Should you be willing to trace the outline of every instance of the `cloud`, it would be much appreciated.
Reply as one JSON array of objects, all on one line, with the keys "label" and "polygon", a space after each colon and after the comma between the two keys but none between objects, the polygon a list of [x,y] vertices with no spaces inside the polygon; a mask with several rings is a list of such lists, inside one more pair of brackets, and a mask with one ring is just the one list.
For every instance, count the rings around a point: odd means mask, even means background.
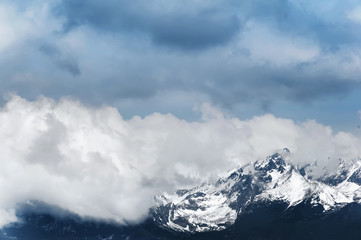
[{"label": "cloud", "polygon": [[76,27],[83,25],[88,25],[101,32],[121,33],[134,32],[139,32],[150,36],[155,44],[166,45],[186,50],[191,50],[202,49],[216,45],[228,43],[235,36],[240,27],[240,21],[234,13],[230,9],[218,8],[218,5],[214,3],[187,1],[167,3],[163,1],[157,1],[150,4],[145,1],[118,1],[88,2],[62,0],[54,11],[59,16],[64,16],[66,20],[65,25],[65,30],[68,31]]},{"label": "cloud", "polygon": [[64,70],[75,76],[80,74],[80,70],[77,62],[73,57],[69,56],[64,56],[64,55],[59,49],[59,48],[53,45],[49,44],[42,44],[39,49],[42,52],[49,57],[49,58],[55,65]]},{"label": "cloud", "polygon": [[[158,111],[175,113],[176,109],[192,109],[188,102],[172,96],[184,95],[196,102],[208,101],[229,110],[246,108],[272,110],[272,106],[284,102],[294,105],[323,102],[327,99],[337,99],[354,91],[360,91],[361,48],[358,34],[360,25],[351,21],[347,14],[354,8],[354,4],[336,0],[319,3],[306,0],[300,1],[195,1],[167,2],[159,0],[151,4],[146,1],[75,1],[62,0],[50,2],[35,1],[5,1],[0,5],[1,17],[1,31],[8,37],[0,40],[0,77],[3,81],[0,89],[0,93],[14,92],[28,99],[34,99],[41,94],[56,99],[66,95],[92,105],[132,106],[132,110],[125,108],[120,110],[145,115],[150,112]],[[193,113],[185,111],[180,116],[188,120]]]},{"label": "cloud", "polygon": [[243,13],[250,19],[262,22],[272,26],[287,35],[295,39],[300,38],[311,39],[319,44],[324,52],[333,51],[337,51],[345,45],[354,44],[359,46],[360,36],[353,32],[360,27],[349,23],[347,17],[347,13],[356,6],[356,2],[346,2],[337,0],[329,1],[318,1],[318,2],[307,0],[298,1],[288,0],[274,0],[265,2],[256,0],[258,1],[243,1]]},{"label": "cloud", "polygon": [[215,45],[223,45],[229,43],[238,32],[244,32],[243,24],[250,21],[258,21],[266,24],[292,37],[312,39],[318,42],[324,50],[335,50],[345,44],[359,42],[360,37],[352,32],[358,27],[348,23],[348,18],[354,20],[357,13],[355,9],[355,3],[336,0],[316,3],[310,0],[296,1],[274,0],[265,2],[256,0],[236,1],[192,1],[172,2],[156,1],[151,3],[140,0],[130,2],[108,0],[100,2],[89,2],[62,0],[56,5],[54,12],[57,16],[65,17],[65,30],[69,31],[75,27],[86,25],[102,32],[121,33],[142,33],[150,36],[156,44],[163,44],[182,49],[202,49]]},{"label": "cloud", "polygon": [[361,24],[361,6],[357,6],[357,7],[353,9],[349,12],[348,12],[347,16],[350,20],[355,22]]},{"label": "cloud", "polygon": [[35,101],[29,101],[13,95],[2,108],[0,112],[0,150],[2,154],[0,174],[0,221],[2,225],[15,220],[16,205],[31,200],[39,201],[56,206],[83,216],[116,221],[122,224],[142,220],[151,204],[153,195],[173,191],[178,188],[193,186],[206,181],[213,181],[229,169],[242,164],[259,159],[285,147],[291,150],[294,165],[303,165],[318,161],[319,170],[314,172],[315,177],[336,166],[340,157],[347,160],[360,156],[361,139],[349,133],[343,132],[333,132],[331,128],[320,124],[313,120],[298,123],[288,119],[278,118],[270,114],[254,117],[248,120],[242,120],[228,116],[208,104],[202,105],[203,120],[191,122],[179,119],[170,114],[153,113],[143,118],[136,116],[128,120],[123,119],[116,109],[108,106],[96,108],[83,105],[76,101],[65,99],[58,101],[42,97]]}]

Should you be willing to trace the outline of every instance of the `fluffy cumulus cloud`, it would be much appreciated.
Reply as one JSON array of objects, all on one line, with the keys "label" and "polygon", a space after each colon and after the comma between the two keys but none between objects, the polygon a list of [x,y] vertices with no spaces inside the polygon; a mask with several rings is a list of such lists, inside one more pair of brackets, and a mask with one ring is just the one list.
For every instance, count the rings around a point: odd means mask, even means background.
[{"label": "fluffy cumulus cloud", "polygon": [[[171,113],[175,106],[185,109],[192,109],[191,104],[183,100],[192,98],[197,102],[209,101],[216,105],[230,109],[248,106],[266,109],[273,104],[288,102],[294,105],[342,97],[353,91],[360,91],[361,47],[360,25],[357,16],[359,7],[356,3],[337,0],[316,2],[307,0],[297,1],[289,0],[253,1],[204,1],[200,0],[172,1],[159,0],[155,1],[91,1],[67,0],[45,1],[4,1],[0,2],[0,33],[2,37],[0,41],[0,77],[3,83],[0,87],[1,94],[12,91],[31,100],[41,95],[57,98],[67,95],[90,104],[107,104],[125,109],[130,105],[144,116],[148,113],[142,108]],[[191,112],[181,114],[185,119]],[[181,100],[173,96],[184,96]]]},{"label": "fluffy cumulus cloud", "polygon": [[17,96],[11,96],[0,111],[1,166],[0,171],[0,225],[16,220],[15,213],[17,205],[29,200],[42,202],[59,207],[83,216],[115,221],[122,223],[140,221],[152,205],[152,197],[156,194],[173,191],[177,188],[193,186],[205,182],[211,182],[231,168],[259,159],[263,159],[268,155],[285,147],[291,150],[293,163],[300,166],[317,161],[321,171],[313,174],[322,174],[324,167],[335,167],[340,157],[347,160],[360,156],[361,140],[352,134],[343,132],[333,132],[331,128],[320,124],[312,120],[304,122],[295,122],[289,119],[278,118],[269,114],[244,120],[227,116],[209,104],[201,106],[202,120],[193,122],[182,120],[170,114],[154,113],[143,118],[136,116],[128,120],[124,119],[114,107],[105,106],[96,108],[83,105],[77,101],[66,99],[58,101],[43,97],[35,101],[29,101]]}]

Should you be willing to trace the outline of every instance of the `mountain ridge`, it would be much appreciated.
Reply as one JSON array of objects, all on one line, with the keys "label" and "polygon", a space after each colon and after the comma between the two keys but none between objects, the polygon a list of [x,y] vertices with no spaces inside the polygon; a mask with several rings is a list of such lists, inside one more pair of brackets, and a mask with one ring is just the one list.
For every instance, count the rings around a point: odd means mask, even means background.
[{"label": "mountain ridge", "polygon": [[233,225],[246,207],[261,203],[274,202],[284,202],[287,206],[284,211],[292,207],[306,202],[309,208],[322,207],[324,213],[331,211],[336,211],[350,203],[360,203],[361,195],[361,161],[358,159],[347,164],[343,162],[334,173],[315,180],[309,179],[290,163],[289,157],[290,153],[287,148],[279,152],[269,156],[264,160],[259,160],[240,167],[225,177],[220,179],[214,184],[204,184],[198,187],[178,192],[174,195],[155,196],[155,205],[152,209],[153,220],[160,226],[166,229],[183,232],[202,232],[223,230]]}]

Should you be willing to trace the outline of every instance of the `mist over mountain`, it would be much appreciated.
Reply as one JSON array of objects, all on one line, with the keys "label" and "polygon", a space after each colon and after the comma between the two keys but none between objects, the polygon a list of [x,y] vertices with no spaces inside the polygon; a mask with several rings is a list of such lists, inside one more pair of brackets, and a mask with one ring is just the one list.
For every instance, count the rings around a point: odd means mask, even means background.
[{"label": "mist over mountain", "polygon": [[1,110],[0,138],[4,140],[1,146],[3,168],[0,169],[1,186],[0,193],[1,225],[16,221],[15,212],[17,205],[29,200],[34,200],[57,206],[84,217],[112,220],[121,224],[141,222],[146,216],[148,210],[152,205],[153,196],[166,192],[170,194],[180,188],[194,187],[205,182],[214,182],[229,169],[255,161],[286,146],[290,148],[292,165],[303,169],[309,177],[315,179],[337,168],[340,158],[347,162],[360,155],[360,139],[354,135],[344,132],[333,132],[331,128],[312,121],[297,123],[288,119],[277,118],[269,114],[244,121],[227,116],[209,105],[204,105],[202,109],[203,120],[198,122],[188,122],[177,118],[172,115],[153,114],[144,118],[136,117],[129,120],[123,119],[116,109],[108,107],[97,108],[87,107],[78,102],[66,99],[58,102],[47,98],[41,98],[36,101],[28,101],[14,95]]},{"label": "mist over mountain", "polygon": [[67,211],[39,202],[27,202],[17,209],[17,215],[20,221],[8,225],[3,228],[0,236],[5,240],[16,239],[20,240],[35,239],[189,239],[354,239],[358,237],[361,224],[361,158],[348,163],[341,162],[337,170],[316,180],[309,179],[302,170],[290,164],[289,159],[290,153],[287,148],[262,160],[247,164],[230,172],[213,184],[204,184],[191,189],[180,189],[172,195],[156,196],[146,219],[140,223],[121,225],[114,222],[101,221],[94,219],[86,219]]}]

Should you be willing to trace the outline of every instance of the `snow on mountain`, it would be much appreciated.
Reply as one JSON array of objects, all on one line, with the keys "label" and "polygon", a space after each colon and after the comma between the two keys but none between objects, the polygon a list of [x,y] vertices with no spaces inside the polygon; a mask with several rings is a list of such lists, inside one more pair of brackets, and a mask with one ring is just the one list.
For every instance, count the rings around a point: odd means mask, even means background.
[{"label": "snow on mountain", "polygon": [[227,176],[218,180],[215,184],[205,184],[189,190],[180,190],[174,195],[157,196],[155,199],[156,205],[152,210],[154,220],[162,227],[177,231],[188,232],[201,232],[225,229],[234,223],[245,207],[256,203],[279,202],[284,202],[290,207],[306,202],[310,203],[309,207],[322,206],[325,212],[339,209],[347,204],[355,201],[360,202],[361,196],[361,160],[350,163],[341,163],[339,169],[333,174],[318,180],[312,180],[301,174],[290,162],[288,148],[276,153],[262,161],[258,161],[241,167],[233,171]]},{"label": "snow on mountain", "polygon": [[341,160],[338,169],[333,173],[329,175],[320,179],[325,183],[334,186],[335,189],[345,195],[348,199],[352,199],[353,202],[361,203],[361,159],[356,159],[349,162],[345,162]]},{"label": "snow on mountain", "polygon": [[[266,172],[270,179],[270,182],[265,185],[265,190],[260,194],[256,196],[256,200],[274,201],[279,200],[289,203],[289,206],[293,206],[298,204],[306,199],[310,199],[312,204],[317,205],[319,204],[323,206],[324,210],[329,210],[337,206],[352,202],[352,199],[347,197],[346,195],[336,189],[321,182],[310,180],[303,176],[294,168],[289,164],[285,162],[280,154],[275,154],[270,161],[277,161],[281,163],[282,168],[271,168]],[[256,163],[256,169],[259,167]]]},{"label": "snow on mountain", "polygon": [[159,216],[159,211],[166,209],[167,212],[166,219],[158,218],[158,219],[162,224],[166,224],[169,228],[180,231],[198,231],[221,230],[234,223],[237,217],[237,213],[235,209],[231,208],[230,204],[235,201],[237,196],[228,197],[226,194],[222,193],[223,187],[212,185],[203,185],[203,186],[195,188],[185,192],[178,191],[176,195],[168,196],[170,195],[155,197],[159,207],[155,211]]}]

